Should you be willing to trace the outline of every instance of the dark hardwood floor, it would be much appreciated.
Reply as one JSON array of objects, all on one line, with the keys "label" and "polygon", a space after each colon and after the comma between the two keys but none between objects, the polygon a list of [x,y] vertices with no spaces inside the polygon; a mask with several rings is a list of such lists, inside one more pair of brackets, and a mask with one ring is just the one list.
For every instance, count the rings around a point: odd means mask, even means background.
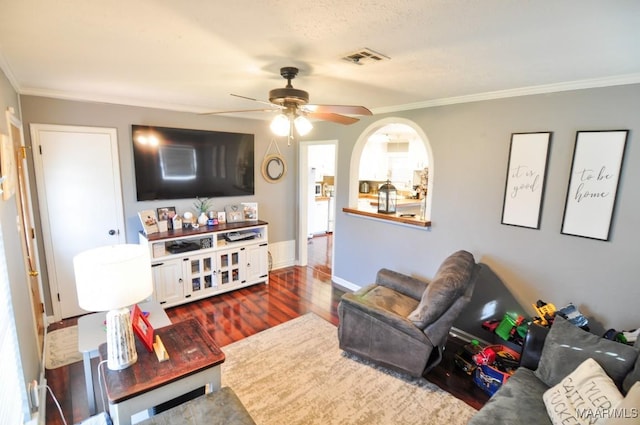
[{"label": "dark hardwood floor", "polygon": [[[331,253],[332,235],[311,238],[309,242],[309,267],[296,266],[275,270],[270,273],[268,285],[260,284],[168,309],[165,311],[173,322],[189,318],[197,318],[221,347],[307,313],[312,312],[336,325],[338,324],[337,306],[343,291],[331,284]],[[89,417],[82,361],[70,365],[46,371],[47,382],[57,399],[69,425],[79,422]],[[475,386],[469,377],[453,365],[453,355],[463,342],[451,339],[447,345],[444,358],[440,365],[428,374],[428,379],[475,408],[480,408],[489,397]],[[52,397],[47,395],[46,424],[64,425]],[[49,331],[77,324],[77,317],[49,325]],[[92,367],[97,368],[98,359],[93,359]],[[103,410],[102,402],[98,402],[98,411]],[[96,376],[94,387],[99,388]]]}]

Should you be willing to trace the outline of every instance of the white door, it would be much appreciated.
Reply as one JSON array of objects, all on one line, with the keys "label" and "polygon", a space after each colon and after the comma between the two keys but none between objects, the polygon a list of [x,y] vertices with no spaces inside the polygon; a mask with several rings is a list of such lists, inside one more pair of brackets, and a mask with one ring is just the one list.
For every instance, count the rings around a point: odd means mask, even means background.
[{"label": "white door", "polygon": [[47,268],[54,312],[56,320],[86,313],[78,305],[73,266],[73,257],[80,252],[96,247],[121,243],[125,241],[124,222],[116,129],[103,128],[32,124],[31,130],[38,197],[42,224]]},{"label": "white door", "polygon": [[44,342],[44,308],[41,277],[39,272],[40,264],[36,247],[37,245],[36,232],[34,226],[33,210],[31,206],[31,192],[30,188],[26,152],[27,150],[24,141],[22,123],[13,113],[12,107],[6,111],[10,136],[13,147],[13,155],[15,159],[16,171],[16,203],[19,215],[19,226],[22,238],[23,255],[25,260],[25,270],[29,284],[32,307],[36,328],[36,333],[39,346],[39,351],[41,354]]}]

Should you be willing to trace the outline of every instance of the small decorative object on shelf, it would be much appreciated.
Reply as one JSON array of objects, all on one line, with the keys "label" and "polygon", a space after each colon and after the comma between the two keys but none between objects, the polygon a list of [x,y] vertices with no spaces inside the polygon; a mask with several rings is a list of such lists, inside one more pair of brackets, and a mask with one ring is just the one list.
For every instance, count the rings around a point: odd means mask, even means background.
[{"label": "small decorative object on shelf", "polygon": [[197,221],[199,225],[207,225],[208,216],[207,215],[211,207],[209,198],[200,199],[202,198],[197,197],[195,203],[194,201],[194,206],[199,214],[198,215]]},{"label": "small decorative object on shelf", "polygon": [[151,234],[159,232],[156,214],[156,212],[152,210],[145,210],[138,213],[138,214],[144,230],[145,234]]},{"label": "small decorative object on shelf", "polygon": [[173,219],[176,214],[176,210],[174,206],[169,207],[163,207],[157,208],[157,213],[158,221],[166,220],[168,225],[168,230],[173,230]]},{"label": "small decorative object on shelf", "polygon": [[160,220],[157,222],[158,226],[159,232],[167,232],[169,227],[168,226],[168,220]]},{"label": "small decorative object on shelf", "polygon": [[233,223],[245,221],[244,212],[244,206],[241,204],[234,204],[225,206],[226,220],[227,223]]},{"label": "small decorative object on shelf", "polygon": [[193,223],[194,223],[194,214],[188,211],[183,214],[183,228],[191,228]]},{"label": "small decorative object on shelf", "polygon": [[258,204],[255,202],[245,202],[247,203],[242,203],[242,204],[244,208],[244,217],[245,221],[258,220]]},{"label": "small decorative object on shelf", "polygon": [[159,335],[155,335],[155,341],[153,344],[153,348],[157,357],[158,361],[161,362],[168,360],[170,358],[168,353]]},{"label": "small decorative object on shelf", "polygon": [[387,182],[380,186],[378,193],[378,213],[389,214],[396,214],[397,196],[397,191],[395,187],[391,183],[388,179]]},{"label": "small decorative object on shelf", "polygon": [[214,211],[209,211],[208,213],[207,226],[213,226],[219,224],[217,216],[218,213]]},{"label": "small decorative object on shelf", "polygon": [[201,212],[197,219],[198,224],[201,225],[207,225],[208,219],[208,217],[205,212]]},{"label": "small decorative object on shelf", "polygon": [[161,207],[156,209],[157,212],[158,210],[158,219],[159,221],[166,220],[171,221],[176,215],[176,207]]},{"label": "small decorative object on shelf", "polygon": [[179,230],[182,229],[183,224],[182,217],[179,215],[175,215],[172,222],[174,231],[175,230]]},{"label": "small decorative object on shelf", "polygon": [[135,333],[149,352],[153,351],[153,342],[154,330],[147,318],[144,315],[137,304],[133,306],[131,313],[131,321],[133,329]]}]

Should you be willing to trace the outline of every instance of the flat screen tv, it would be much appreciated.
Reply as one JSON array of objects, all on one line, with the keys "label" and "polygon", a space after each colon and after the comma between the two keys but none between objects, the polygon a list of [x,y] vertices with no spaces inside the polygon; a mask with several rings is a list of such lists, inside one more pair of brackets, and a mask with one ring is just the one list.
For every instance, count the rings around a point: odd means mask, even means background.
[{"label": "flat screen tv", "polygon": [[242,196],[254,194],[254,134],[249,134],[136,125],[132,125],[132,138],[137,197],[138,201],[153,200]]}]

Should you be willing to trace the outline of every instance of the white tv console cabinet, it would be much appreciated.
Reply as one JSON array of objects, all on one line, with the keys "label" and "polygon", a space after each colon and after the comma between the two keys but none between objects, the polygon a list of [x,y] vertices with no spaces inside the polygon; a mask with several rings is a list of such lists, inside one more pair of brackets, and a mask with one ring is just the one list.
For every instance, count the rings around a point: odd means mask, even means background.
[{"label": "white tv console cabinet", "polygon": [[268,223],[261,221],[247,221],[245,222],[220,224],[215,226],[201,226],[195,229],[172,230],[146,235],[142,231],[139,235],[139,243],[149,246],[154,285],[153,298],[165,308],[189,302],[262,282],[268,283]]}]

